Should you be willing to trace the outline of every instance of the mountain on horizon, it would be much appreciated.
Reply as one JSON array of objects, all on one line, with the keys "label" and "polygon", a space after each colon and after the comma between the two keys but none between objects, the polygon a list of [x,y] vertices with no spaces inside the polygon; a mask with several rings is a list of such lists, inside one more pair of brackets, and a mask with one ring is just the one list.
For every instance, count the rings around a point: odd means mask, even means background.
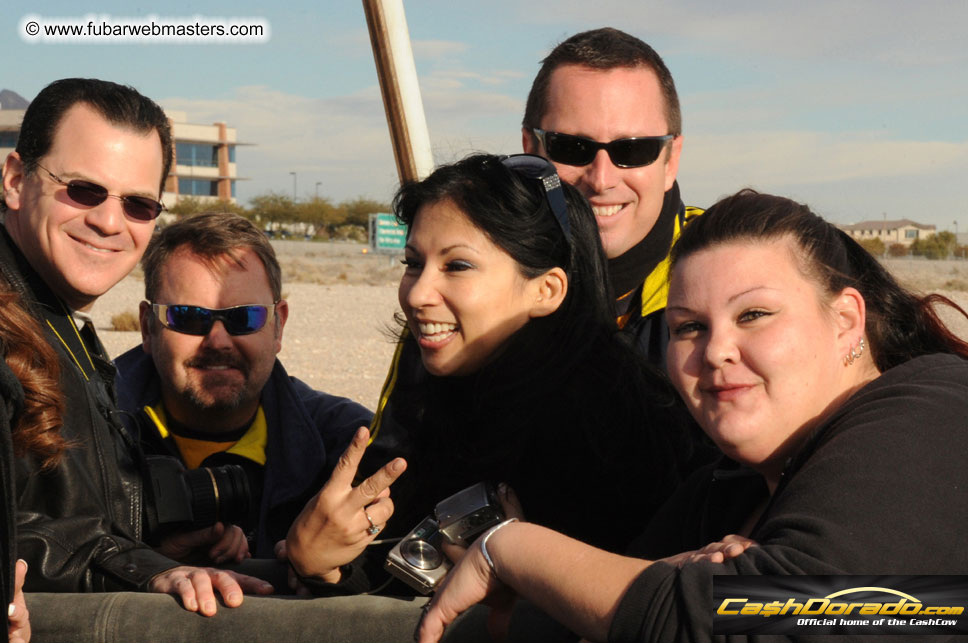
[{"label": "mountain on horizon", "polygon": [[17,93],[11,90],[3,89],[0,92],[0,109],[7,110],[19,110],[26,109],[30,103]]}]

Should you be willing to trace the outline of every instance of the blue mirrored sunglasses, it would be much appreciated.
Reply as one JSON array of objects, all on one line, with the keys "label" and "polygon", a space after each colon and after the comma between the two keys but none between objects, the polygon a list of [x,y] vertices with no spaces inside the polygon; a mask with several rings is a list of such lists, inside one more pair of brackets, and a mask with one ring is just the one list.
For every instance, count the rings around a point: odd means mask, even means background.
[{"label": "blue mirrored sunglasses", "polygon": [[151,307],[154,314],[166,328],[183,334],[205,336],[210,332],[216,320],[221,321],[229,335],[244,335],[254,333],[260,330],[272,319],[277,301],[272,306],[258,305],[243,305],[220,309],[211,309],[199,306],[151,303]]}]

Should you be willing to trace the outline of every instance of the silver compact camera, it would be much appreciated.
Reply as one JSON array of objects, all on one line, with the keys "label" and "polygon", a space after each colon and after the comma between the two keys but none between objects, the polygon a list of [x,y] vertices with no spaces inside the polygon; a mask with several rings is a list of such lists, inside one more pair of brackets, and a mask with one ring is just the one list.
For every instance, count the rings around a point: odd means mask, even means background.
[{"label": "silver compact camera", "polygon": [[441,538],[437,521],[429,515],[398,543],[390,551],[384,565],[386,570],[422,594],[429,594],[448,572],[453,565],[440,548]]},{"label": "silver compact camera", "polygon": [[430,593],[453,565],[441,549],[442,538],[453,544],[468,547],[481,533],[504,520],[504,514],[499,503],[494,485],[482,482],[471,486],[437,503],[434,516],[429,516],[390,550],[384,566],[389,572],[423,594]]},{"label": "silver compact camera", "polygon": [[451,543],[467,548],[478,536],[488,529],[504,520],[505,516],[498,499],[495,486],[489,483],[479,482],[439,502],[436,507],[435,513],[441,534]]}]

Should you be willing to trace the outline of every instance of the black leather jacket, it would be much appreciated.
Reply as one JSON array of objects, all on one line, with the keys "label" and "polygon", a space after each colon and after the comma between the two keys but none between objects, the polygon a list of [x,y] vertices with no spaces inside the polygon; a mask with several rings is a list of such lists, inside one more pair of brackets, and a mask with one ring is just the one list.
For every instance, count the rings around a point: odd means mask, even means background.
[{"label": "black leather jacket", "polygon": [[86,349],[67,308],[49,289],[28,264],[6,232],[0,226],[0,270],[40,322],[61,363],[60,383],[66,403],[62,433],[70,445],[61,463],[51,471],[42,471],[36,461],[27,457],[16,461],[16,483],[18,510],[17,533],[18,555],[30,564],[25,590],[66,592],[146,589],[149,581],[160,572],[180,565],[141,543],[143,508],[140,452],[118,421],[114,395],[114,367],[105,357],[101,346]]}]

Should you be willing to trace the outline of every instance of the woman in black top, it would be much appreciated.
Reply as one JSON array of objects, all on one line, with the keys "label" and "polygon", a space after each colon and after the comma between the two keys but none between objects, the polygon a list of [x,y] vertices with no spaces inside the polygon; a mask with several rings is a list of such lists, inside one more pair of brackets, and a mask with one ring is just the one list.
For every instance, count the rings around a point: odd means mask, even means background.
[{"label": "woman in black top", "polygon": [[505,483],[516,492],[528,519],[608,549],[621,550],[671,492],[677,480],[677,456],[686,454],[680,438],[687,418],[676,414],[675,396],[665,380],[642,363],[617,332],[608,296],[606,265],[594,216],[583,197],[571,187],[560,183],[552,165],[538,156],[520,155],[503,158],[480,154],[439,169],[423,181],[403,186],[394,201],[395,213],[410,228],[399,297],[406,324],[402,350],[421,357],[397,381],[379,431],[392,435],[409,469],[393,486],[395,510],[388,532],[404,535],[442,499],[478,481]]}]

